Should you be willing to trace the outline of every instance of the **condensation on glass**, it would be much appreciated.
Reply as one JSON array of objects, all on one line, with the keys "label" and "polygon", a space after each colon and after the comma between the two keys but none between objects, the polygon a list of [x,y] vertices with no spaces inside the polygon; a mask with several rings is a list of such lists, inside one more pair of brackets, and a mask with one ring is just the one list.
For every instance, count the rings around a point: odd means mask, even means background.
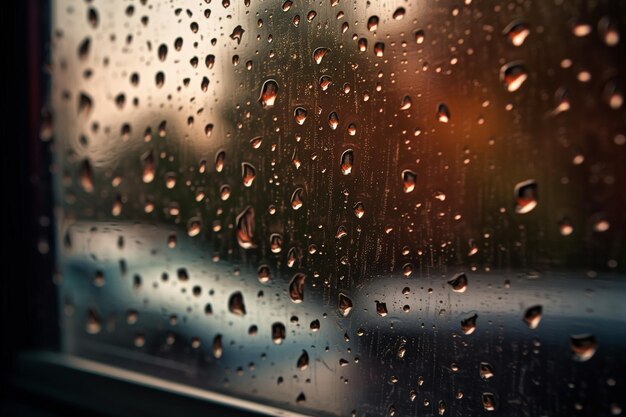
[{"label": "condensation on glass", "polygon": [[51,47],[53,138],[63,352],[302,414],[338,416],[471,415],[541,416],[620,415],[624,403],[626,328],[626,224],[625,3],[621,1],[389,1],[211,0],[188,2],[157,0],[54,1]]}]

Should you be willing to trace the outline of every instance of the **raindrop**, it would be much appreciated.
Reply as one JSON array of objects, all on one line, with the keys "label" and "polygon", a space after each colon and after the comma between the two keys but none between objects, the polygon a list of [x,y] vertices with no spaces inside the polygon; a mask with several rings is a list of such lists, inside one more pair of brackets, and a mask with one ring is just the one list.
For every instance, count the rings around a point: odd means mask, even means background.
[{"label": "raindrop", "polygon": [[304,298],[304,285],[306,276],[301,273],[296,273],[293,277],[289,285],[289,295],[292,302],[297,303],[301,303]]},{"label": "raindrop", "polygon": [[248,249],[255,248],[256,246],[253,241],[254,232],[255,216],[254,210],[250,205],[237,216],[236,221],[236,233],[237,241],[240,247],[244,249]]},{"label": "raindrop", "polygon": [[303,371],[307,369],[309,364],[309,358],[308,353],[304,350],[303,349],[302,353],[298,359],[296,365],[299,370]]},{"label": "raindrop", "polygon": [[94,174],[93,169],[91,163],[88,159],[84,159],[80,166],[79,175],[80,183],[84,191],[91,194],[94,190]]},{"label": "raindrop", "polygon": [[518,62],[513,62],[515,63],[510,63],[503,66],[500,71],[500,78],[509,92],[514,92],[518,90],[528,78],[528,74],[526,68],[522,64]]},{"label": "raindrop", "polygon": [[494,374],[492,366],[489,363],[485,362],[481,362],[479,368],[479,374],[481,379],[486,380],[493,378]]},{"label": "raindrop", "polygon": [[271,333],[272,339],[274,344],[278,345],[282,344],[286,336],[286,330],[285,325],[279,322],[274,322],[276,323],[272,324]]},{"label": "raindrop", "polygon": [[519,214],[526,214],[533,210],[537,205],[537,194],[538,186],[535,180],[530,179],[516,184],[514,191],[515,201],[515,212]]},{"label": "raindrop", "polygon": [[272,253],[280,253],[282,250],[282,236],[279,234],[275,233],[270,236],[270,249]]},{"label": "raindrop", "polygon": [[261,93],[258,101],[262,104],[263,108],[270,108],[274,106],[276,100],[279,87],[276,81],[272,79],[269,79],[264,82],[262,86]]},{"label": "raindrop", "polygon": [[612,47],[618,44],[620,40],[620,34],[618,28],[617,22],[608,17],[604,17],[599,20],[598,25],[598,30],[604,41],[607,45]]},{"label": "raindrop", "polygon": [[402,7],[400,7],[396,9],[392,16],[394,20],[399,20],[403,19],[406,13],[406,10]]},{"label": "raindrop", "polygon": [[297,248],[293,247],[288,251],[287,258],[287,265],[290,269],[294,266],[297,259],[298,252]]},{"label": "raindrop", "polygon": [[78,114],[87,116],[91,112],[93,105],[93,101],[91,97],[85,93],[81,92],[78,99]]},{"label": "raindrop", "polygon": [[336,233],[335,238],[340,239],[348,235],[347,230],[345,227],[346,226],[340,225],[342,226],[339,226]]},{"label": "raindrop", "polygon": [[241,164],[242,170],[242,181],[244,186],[246,187],[250,187],[253,183],[256,177],[256,171],[253,165],[249,163],[245,162]]},{"label": "raindrop", "polygon": [[357,128],[355,124],[354,123],[350,123],[347,129],[347,133],[351,136],[355,136],[357,132]]},{"label": "raindrop", "polygon": [[213,341],[212,348],[213,355],[216,359],[220,359],[222,357],[223,351],[222,339],[222,335],[219,334],[215,336]]},{"label": "raindrop", "polygon": [[336,130],[339,124],[339,118],[336,112],[332,112],[329,114],[328,123],[329,125],[332,130]]},{"label": "raindrop", "polygon": [[167,56],[168,50],[167,46],[165,44],[161,44],[158,49],[158,57],[160,61],[165,61]]},{"label": "raindrop", "polygon": [[375,301],[376,305],[376,310],[377,314],[381,317],[383,317],[387,316],[388,312],[386,305],[386,303],[377,301]]},{"label": "raindrop", "polygon": [[235,315],[242,316],[246,315],[246,310],[242,293],[240,292],[235,292],[230,296],[228,304],[228,308],[231,313]]},{"label": "raindrop", "polygon": [[476,323],[478,316],[479,315],[475,314],[461,321],[461,328],[462,332],[466,335],[470,335],[475,332],[476,328]]},{"label": "raindrop", "polygon": [[225,184],[220,187],[220,198],[223,202],[224,201],[228,200],[231,194],[231,188],[229,185]]},{"label": "raindrop", "polygon": [[353,307],[353,303],[351,299],[345,294],[341,292],[340,292],[338,296],[338,308],[339,312],[343,317],[347,317],[350,313]]},{"label": "raindrop", "polygon": [[467,277],[465,273],[461,273],[454,276],[450,281],[449,279],[448,284],[452,286],[453,291],[456,292],[462,293],[466,291],[468,285],[468,281]]},{"label": "raindrop", "polygon": [[446,104],[442,103],[438,105],[437,112],[437,118],[439,122],[444,123],[448,123],[450,119],[450,112]]},{"label": "raindrop", "polygon": [[320,327],[320,321],[316,319],[310,323],[310,329],[312,332],[316,332],[319,331]]},{"label": "raindrop", "polygon": [[570,337],[570,349],[573,355],[573,359],[579,362],[583,362],[587,361],[593,357],[597,349],[598,344],[594,336],[590,334],[582,334],[578,335],[574,335]]},{"label": "raindrop", "polygon": [[374,46],[374,52],[377,57],[382,57],[384,56],[384,52],[385,44],[382,42],[376,42]]},{"label": "raindrop", "polygon": [[341,158],[340,168],[343,175],[348,175],[352,173],[353,166],[354,162],[354,154],[352,149],[348,149],[342,153]]},{"label": "raindrop", "polygon": [[97,312],[93,309],[89,307],[88,311],[86,323],[86,327],[85,328],[87,333],[92,334],[97,334],[101,331],[102,325],[102,321],[100,317]]},{"label": "raindrop", "polygon": [[325,91],[331,86],[332,82],[332,78],[326,75],[325,75],[321,77],[319,81],[319,85],[323,92],[324,91]]},{"label": "raindrop", "polygon": [[356,203],[353,209],[354,209],[354,213],[357,218],[362,218],[365,212],[365,209],[363,203],[359,202],[357,203]]},{"label": "raindrop", "polygon": [[482,396],[482,400],[483,406],[486,411],[494,411],[495,409],[495,398],[493,394],[491,393],[483,393]]},{"label": "raindrop", "polygon": [[571,235],[574,231],[574,229],[573,225],[569,219],[567,218],[563,218],[559,223],[559,231],[562,236],[567,236]]},{"label": "raindrop", "polygon": [[315,49],[312,56],[315,63],[319,65],[330,50],[324,47],[320,47]]},{"label": "raindrop", "polygon": [[306,120],[307,116],[307,110],[302,107],[297,107],[294,111],[294,118],[295,120],[298,125],[303,125]]},{"label": "raindrop", "polygon": [[142,167],[143,165],[142,174],[142,179],[144,183],[150,183],[154,180],[155,176],[156,168],[156,162],[152,151],[147,151],[142,157]]},{"label": "raindrop", "polygon": [[257,269],[257,274],[259,282],[264,283],[264,284],[269,282],[271,278],[271,274],[270,269],[268,265],[262,265]]},{"label": "raindrop", "polygon": [[80,60],[86,60],[87,57],[89,53],[91,44],[91,38],[87,37],[79,44],[78,51],[78,55]]},{"label": "raindrop", "polygon": [[505,28],[503,32],[504,34],[509,40],[513,45],[518,47],[522,45],[530,33],[530,29],[529,25],[523,22],[518,21],[514,21]]},{"label": "raindrop", "polygon": [[417,30],[415,33],[415,40],[418,45],[423,43],[425,39],[425,34],[423,30]]},{"label": "raindrop", "polygon": [[301,188],[297,188],[293,193],[291,197],[291,206],[293,210],[297,210],[301,208],[303,204],[303,198],[304,190]]},{"label": "raindrop", "polygon": [[542,305],[536,305],[527,309],[524,315],[523,320],[526,325],[531,329],[536,329],[541,321],[542,315]]},{"label": "raindrop", "polygon": [[401,102],[400,110],[407,110],[411,108],[412,102],[411,98],[408,96],[404,96]]},{"label": "raindrop", "polygon": [[305,402],[306,401],[306,397],[305,397],[304,393],[300,393],[297,397],[296,399],[296,403],[301,404]]},{"label": "raindrop", "polygon": [[373,32],[377,30],[379,22],[379,18],[376,16],[372,16],[368,19],[367,26],[368,30]]},{"label": "raindrop", "polygon": [[231,32],[230,38],[237,41],[237,44],[240,44],[242,37],[245,31],[240,24],[238,26],[234,28],[232,34]]},{"label": "raindrop", "polygon": [[402,171],[402,175],[401,175],[403,183],[403,189],[404,193],[409,193],[413,191],[414,191],[416,183],[416,173],[412,171],[407,169]]},{"label": "raindrop", "polygon": [[224,165],[226,155],[225,151],[220,151],[216,154],[215,163],[215,167],[217,172],[222,172]]},{"label": "raindrop", "polygon": [[250,145],[251,145],[253,149],[258,149],[261,145],[262,144],[263,138],[262,136],[256,136],[250,140]]}]

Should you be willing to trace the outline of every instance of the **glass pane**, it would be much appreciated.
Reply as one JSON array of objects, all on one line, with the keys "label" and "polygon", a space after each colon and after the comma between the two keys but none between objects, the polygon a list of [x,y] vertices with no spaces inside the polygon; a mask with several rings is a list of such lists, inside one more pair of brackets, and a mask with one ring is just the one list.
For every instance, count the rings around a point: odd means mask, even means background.
[{"label": "glass pane", "polygon": [[626,139],[624,100],[624,2],[351,1],[214,0],[183,2],[160,0],[94,2],[71,0],[53,2],[51,107],[54,117],[56,198],[63,352],[272,407],[313,415],[476,415],[491,411],[508,416],[618,415],[623,407],[626,330],[625,231]]}]

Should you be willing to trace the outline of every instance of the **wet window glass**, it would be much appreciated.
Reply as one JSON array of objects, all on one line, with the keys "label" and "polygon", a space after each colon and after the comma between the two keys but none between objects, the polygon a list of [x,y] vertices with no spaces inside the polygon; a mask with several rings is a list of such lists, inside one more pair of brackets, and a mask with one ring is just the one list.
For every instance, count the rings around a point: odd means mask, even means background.
[{"label": "wet window glass", "polygon": [[216,399],[275,414],[280,410],[326,416],[484,415],[533,416],[620,415],[624,406],[626,327],[626,114],[624,105],[626,5],[623,1],[427,1],[297,0],[95,1],[53,1],[50,52],[51,84],[44,135],[53,148],[55,250],[62,353],[86,367],[127,372],[214,393]]}]

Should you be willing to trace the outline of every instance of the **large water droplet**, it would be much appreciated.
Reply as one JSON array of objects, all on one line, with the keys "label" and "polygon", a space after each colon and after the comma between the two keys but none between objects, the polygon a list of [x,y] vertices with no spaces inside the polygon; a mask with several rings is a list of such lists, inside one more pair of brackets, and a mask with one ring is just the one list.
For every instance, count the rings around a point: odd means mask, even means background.
[{"label": "large water droplet", "polygon": [[296,273],[293,277],[289,285],[289,295],[292,302],[297,303],[301,303],[304,298],[304,285],[306,276],[301,273]]},{"label": "large water droplet", "polygon": [[339,125],[339,118],[336,112],[332,112],[329,114],[328,123],[329,125],[332,130],[336,130]]},{"label": "large water droplet", "polygon": [[486,411],[494,411],[495,409],[495,396],[491,393],[483,393],[482,396],[482,400],[483,406]]},{"label": "large water droplet", "polygon": [[303,205],[303,198],[304,190],[301,188],[297,188],[293,193],[291,197],[291,206],[293,210],[297,210],[301,208]]},{"label": "large water droplet", "polygon": [[480,365],[479,370],[479,374],[481,379],[486,380],[493,378],[494,374],[492,366],[489,363],[485,362],[481,362]]},{"label": "large water droplet", "polygon": [[270,236],[270,249],[272,253],[280,253],[282,250],[282,236],[279,234],[275,233]]},{"label": "large water droplet", "polygon": [[220,359],[222,357],[223,351],[222,339],[222,335],[219,334],[214,337],[212,348],[212,350],[213,354],[216,359]]},{"label": "large water droplet", "polygon": [[344,175],[348,175],[352,173],[353,166],[354,162],[354,153],[352,149],[347,149],[349,150],[344,151],[341,156],[340,166],[341,172]]},{"label": "large water droplet", "polygon": [[524,181],[516,184],[514,191],[515,199],[515,212],[520,214],[524,214],[528,213],[534,209],[537,205],[537,194],[538,186],[535,180],[530,180]]},{"label": "large water droplet", "polygon": [[216,154],[215,163],[215,167],[217,172],[222,172],[224,166],[226,155],[225,151],[220,151]]},{"label": "large water droplet", "polygon": [[475,314],[461,321],[461,328],[462,332],[466,335],[470,335],[475,332],[476,328],[476,324],[478,316],[479,315]]},{"label": "large water droplet", "polygon": [[155,176],[156,168],[156,163],[153,151],[147,151],[142,157],[142,163],[143,167],[142,172],[142,179],[144,183],[150,183],[154,180]]},{"label": "large water droplet", "polygon": [[254,231],[254,219],[255,215],[254,210],[251,206],[249,206],[239,214],[236,219],[236,233],[237,241],[240,247],[244,249],[248,249],[256,247],[253,241]]},{"label": "large water droplet", "polygon": [[350,313],[353,307],[353,303],[351,299],[345,294],[341,292],[340,292],[338,296],[338,309],[340,313],[343,317],[347,317]]},{"label": "large water droplet", "polygon": [[277,96],[279,88],[277,83],[274,79],[269,79],[264,82],[262,87],[260,96],[258,101],[261,103],[264,108],[270,108],[274,106]]},{"label": "large water droplet", "polygon": [[449,109],[446,104],[442,103],[438,105],[437,110],[437,120],[441,123],[447,123],[450,121],[450,117],[451,117]]},{"label": "large water droplet", "polygon": [[372,16],[368,19],[367,26],[368,30],[374,32],[372,31],[376,31],[378,28],[379,20],[378,16]]},{"label": "large water droplet", "polygon": [[597,349],[598,344],[594,336],[590,334],[581,334],[579,335],[574,335],[570,337],[570,349],[572,353],[574,360],[581,362],[587,361],[593,357]]},{"label": "large water droplet", "polygon": [[240,24],[233,29],[233,30],[230,36],[230,38],[237,41],[237,44],[240,44],[243,35],[245,31]]},{"label": "large water droplet", "polygon": [[320,47],[315,49],[312,56],[315,63],[319,65],[322,61],[325,56],[327,55],[330,50],[324,47]]},{"label": "large water droplet", "polygon": [[414,191],[416,184],[416,173],[410,170],[406,169],[407,170],[403,170],[401,175],[403,183],[403,189],[404,193],[409,193],[413,191]]},{"label": "large water droplet", "polygon": [[514,46],[521,46],[530,33],[530,29],[529,25],[524,22],[518,21],[514,21],[505,28],[503,32],[504,34]]},{"label": "large water droplet", "polygon": [[541,321],[542,315],[542,310],[543,310],[541,305],[536,305],[527,309],[524,315],[523,320],[526,325],[531,329],[536,329]]},{"label": "large water droplet", "polygon": [[299,370],[303,371],[307,369],[309,364],[309,357],[308,353],[304,350],[303,349],[302,353],[298,359],[296,365]]},{"label": "large water droplet", "polygon": [[302,125],[303,125],[306,120],[307,116],[307,110],[302,107],[297,107],[294,111],[294,118],[297,124]]},{"label": "large water droplet", "polygon": [[465,292],[468,286],[468,281],[467,277],[465,273],[461,273],[459,274],[458,274],[450,280],[449,279],[448,284],[452,286],[453,291],[461,293]]},{"label": "large water droplet", "polygon": [[270,267],[267,265],[262,265],[258,268],[257,273],[257,275],[260,283],[267,283],[270,281],[271,277]]},{"label": "large water droplet", "polygon": [[329,76],[325,75],[321,77],[319,81],[319,85],[323,92],[324,91],[325,91],[331,86],[332,82],[332,78]]},{"label": "large water droplet", "polygon": [[509,92],[514,92],[518,90],[528,78],[528,74],[526,68],[522,64],[518,62],[514,62],[503,66],[500,71],[500,78]]},{"label": "large water droplet", "polygon": [[411,96],[404,96],[401,102],[400,110],[406,110],[410,109],[412,105],[412,101],[410,97]]},{"label": "large water droplet", "polygon": [[381,317],[383,317],[387,316],[388,312],[386,305],[386,303],[377,301],[375,301],[376,305],[376,310],[377,314]]},{"label": "large water droplet", "polygon": [[242,170],[242,181],[244,186],[246,187],[250,187],[253,183],[256,177],[256,171],[253,165],[249,163],[245,162],[241,164]]},{"label": "large water droplet", "polygon": [[79,177],[80,183],[84,191],[91,194],[94,190],[94,173],[92,168],[91,163],[88,159],[84,159],[80,166],[79,173]]},{"label": "large water droplet", "polygon": [[279,322],[276,322],[272,324],[271,334],[273,343],[277,345],[278,345],[282,344],[286,336],[286,330],[285,325]]},{"label": "large water droplet", "polygon": [[246,310],[242,293],[238,291],[230,296],[228,303],[228,308],[231,313],[239,316],[243,316],[246,314]]}]

